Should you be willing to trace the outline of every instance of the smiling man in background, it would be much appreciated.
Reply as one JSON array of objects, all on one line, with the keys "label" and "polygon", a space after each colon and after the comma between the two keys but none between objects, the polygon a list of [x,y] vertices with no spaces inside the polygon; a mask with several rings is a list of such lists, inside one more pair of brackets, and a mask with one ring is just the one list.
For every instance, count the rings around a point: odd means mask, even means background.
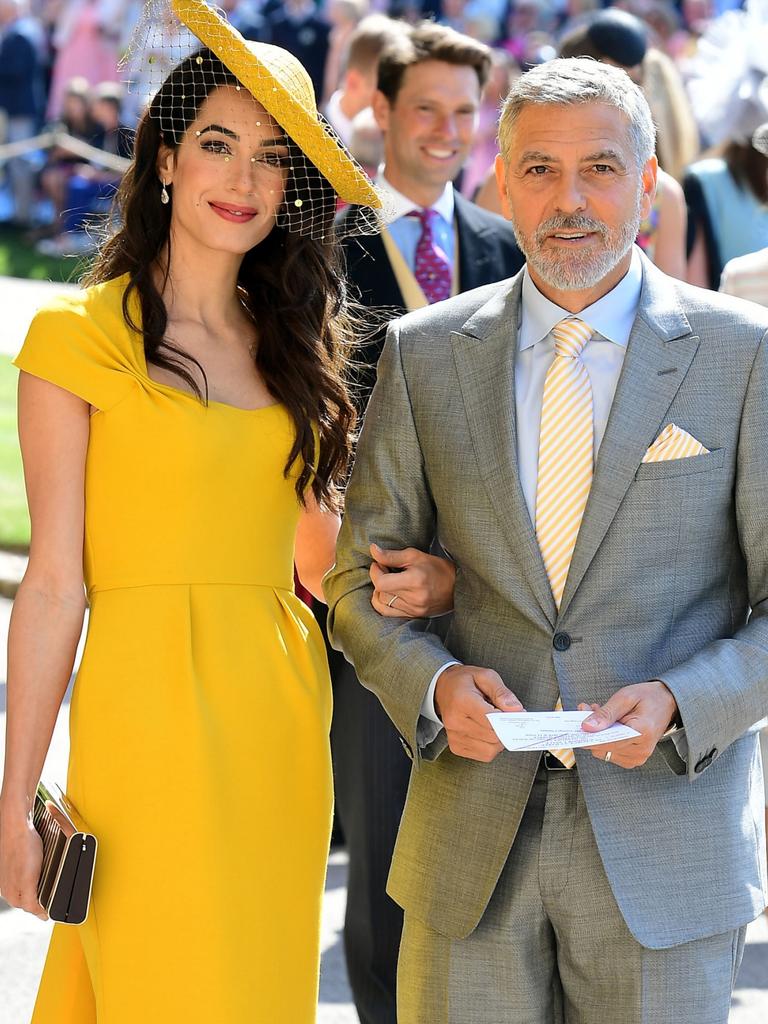
[{"label": "smiling man in background", "polygon": [[[475,139],[481,95],[491,67],[490,50],[483,44],[442,25],[426,23],[399,34],[380,56],[376,93],[372,103],[375,119],[384,137],[384,161],[377,180],[390,196],[393,216],[382,234],[347,237],[344,244],[348,276],[366,307],[392,309],[398,312],[420,308],[462,292],[509,277],[521,268],[524,260],[508,222],[464,199],[453,187]],[[367,369],[363,374],[363,408],[375,380],[375,369],[384,340],[382,331],[360,356]]]}]

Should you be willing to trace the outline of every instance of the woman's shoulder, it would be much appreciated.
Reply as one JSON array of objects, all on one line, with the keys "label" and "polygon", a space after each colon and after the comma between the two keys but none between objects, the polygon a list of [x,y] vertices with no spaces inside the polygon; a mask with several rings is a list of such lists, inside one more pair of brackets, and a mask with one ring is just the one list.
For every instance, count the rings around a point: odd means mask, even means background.
[{"label": "woman's shoulder", "polygon": [[718,178],[728,174],[728,169],[726,161],[722,158],[718,157],[708,157],[694,162],[689,167],[687,173],[699,179],[711,179]]},{"label": "woman's shoulder", "polygon": [[661,209],[666,210],[672,209],[685,210],[685,198],[683,189],[680,183],[672,176],[660,168],[657,183],[657,191],[656,198]]},{"label": "woman's shoulder", "polygon": [[58,347],[83,347],[101,359],[132,362],[136,341],[136,332],[131,329],[124,314],[124,300],[129,278],[125,275],[83,288],[64,291],[52,296],[36,313],[29,328],[31,333],[43,331],[48,337],[56,340]]},{"label": "woman's shoulder", "polygon": [[123,313],[123,302],[128,278],[116,278],[82,289],[75,289],[57,294],[38,310],[32,320],[23,346],[15,361],[18,368],[44,378],[78,394],[86,393],[92,405],[101,408],[114,403],[127,385],[127,378],[139,368],[138,349],[142,338],[130,330]]},{"label": "woman's shoulder", "polygon": [[65,322],[71,320],[74,324],[77,318],[99,318],[104,315],[108,316],[116,311],[122,315],[122,304],[128,281],[126,274],[120,277],[83,288],[75,287],[64,289],[53,294],[37,311],[37,316],[43,315],[47,318],[58,316]]},{"label": "woman's shoulder", "polygon": [[679,181],[659,166],[657,178],[657,192],[661,193],[665,193],[682,196],[683,190]]}]

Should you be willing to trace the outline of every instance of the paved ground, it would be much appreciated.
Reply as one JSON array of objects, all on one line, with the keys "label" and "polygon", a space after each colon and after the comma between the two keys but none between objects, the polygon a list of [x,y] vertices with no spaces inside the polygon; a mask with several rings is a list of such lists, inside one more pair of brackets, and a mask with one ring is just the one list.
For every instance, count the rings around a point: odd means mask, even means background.
[{"label": "paved ground", "polygon": [[0,326],[0,354],[15,355],[20,348],[33,314],[48,298],[51,294],[73,289],[72,285],[22,280],[14,278],[0,277],[0,309],[2,309],[2,326]]}]

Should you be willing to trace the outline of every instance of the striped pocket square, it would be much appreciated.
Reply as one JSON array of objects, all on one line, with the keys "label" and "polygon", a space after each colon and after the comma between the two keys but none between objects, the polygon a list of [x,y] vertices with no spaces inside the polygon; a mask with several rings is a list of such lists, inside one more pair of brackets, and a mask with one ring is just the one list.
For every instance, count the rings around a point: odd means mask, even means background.
[{"label": "striped pocket square", "polygon": [[709,454],[709,450],[694,437],[686,431],[671,422],[662,431],[656,440],[648,449],[643,459],[643,463],[655,462],[686,458],[699,455]]}]

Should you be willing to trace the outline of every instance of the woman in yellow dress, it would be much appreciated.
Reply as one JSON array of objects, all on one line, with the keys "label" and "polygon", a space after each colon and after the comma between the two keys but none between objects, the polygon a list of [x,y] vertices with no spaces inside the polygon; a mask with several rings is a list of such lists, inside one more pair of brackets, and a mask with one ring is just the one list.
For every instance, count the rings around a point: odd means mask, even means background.
[{"label": "woman in yellow dress", "polygon": [[[200,2],[175,4],[206,46],[171,73],[138,128],[134,163],[121,189],[122,227],[106,245],[83,293],[57,301],[37,314],[20,355],[20,433],[33,531],[29,567],[15,603],[10,636],[7,757],[0,809],[0,886],[7,901],[43,917],[35,896],[42,849],[30,822],[30,806],[71,669],[84,612],[83,577],[90,607],[88,637],[73,696],[68,794],[100,842],[91,911],[82,928],[56,926],[37,1001],[33,1024],[308,1024],[316,1018],[320,909],[333,804],[329,746],[331,695],[323,644],[312,615],[293,592],[294,563],[305,587],[322,599],[321,578],[334,559],[339,486],[345,474],[354,414],[342,380],[341,346],[350,333],[331,229],[336,194],[374,207],[377,194],[337,142],[325,133],[315,111],[295,101],[307,74],[288,53],[245,43]],[[407,595],[411,581],[403,573],[398,593]],[[413,611],[404,597],[393,611]]]}]

